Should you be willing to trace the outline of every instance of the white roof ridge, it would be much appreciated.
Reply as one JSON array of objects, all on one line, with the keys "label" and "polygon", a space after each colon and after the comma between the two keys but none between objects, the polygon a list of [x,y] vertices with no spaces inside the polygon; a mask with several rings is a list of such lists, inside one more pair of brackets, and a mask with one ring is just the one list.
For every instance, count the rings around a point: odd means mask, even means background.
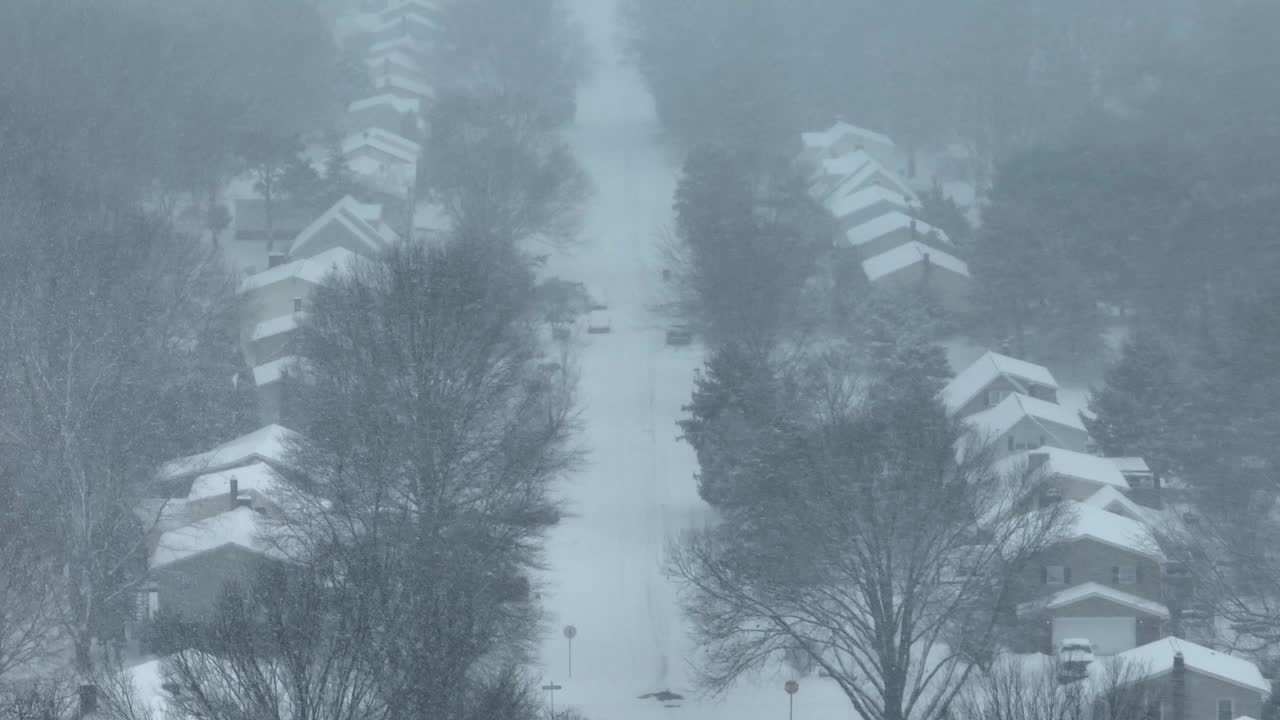
[{"label": "white roof ridge", "polygon": [[863,260],[861,264],[865,273],[870,280],[874,281],[927,259],[938,267],[969,278],[967,263],[944,251],[928,246],[916,240],[912,240]]},{"label": "white roof ridge", "polygon": [[[918,237],[912,237],[915,240],[926,238],[933,234],[942,242],[952,246],[951,240],[944,231],[900,210],[889,210],[873,218],[862,222],[845,231],[845,236],[851,245],[860,246],[898,230],[911,227],[916,229]],[[866,189],[852,195],[842,196],[847,198],[865,191]]]},{"label": "white roof ridge", "polygon": [[1019,610],[1023,611],[1041,607],[1050,610],[1067,607],[1091,598],[1100,597],[1165,619],[1169,618],[1169,610],[1164,604],[1096,581],[1086,581],[1058,591],[1048,596],[1019,604]]},{"label": "white roof ridge", "polygon": [[[1172,670],[1172,663],[1174,654],[1181,654],[1186,668],[1236,686],[1266,694],[1272,692],[1272,684],[1263,677],[1257,665],[1250,660],[1198,644],[1185,639],[1170,636],[1118,653],[1113,659],[1131,663],[1146,673],[1142,680],[1149,680],[1169,674]],[[1166,662],[1160,651],[1168,647],[1169,655]]]}]

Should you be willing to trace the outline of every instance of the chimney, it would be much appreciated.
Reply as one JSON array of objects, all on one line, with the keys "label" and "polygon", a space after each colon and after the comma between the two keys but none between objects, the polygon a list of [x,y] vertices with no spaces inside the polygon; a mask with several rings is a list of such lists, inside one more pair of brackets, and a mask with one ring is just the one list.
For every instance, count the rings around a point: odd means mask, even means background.
[{"label": "chimney", "polygon": [[284,252],[274,251],[268,255],[268,268],[273,268],[285,263],[285,256]]},{"label": "chimney", "polygon": [[78,691],[79,710],[78,717],[83,718],[87,717],[95,713],[97,709],[97,688],[95,685],[86,683],[79,686]]},{"label": "chimney", "polygon": [[1186,703],[1187,698],[1186,689],[1186,672],[1184,658],[1180,651],[1174,654],[1171,676],[1171,688],[1172,720],[1187,720]]},{"label": "chimney", "polygon": [[230,509],[234,509],[238,506],[237,502],[238,494],[238,481],[235,477],[231,477],[229,483],[229,503]]}]

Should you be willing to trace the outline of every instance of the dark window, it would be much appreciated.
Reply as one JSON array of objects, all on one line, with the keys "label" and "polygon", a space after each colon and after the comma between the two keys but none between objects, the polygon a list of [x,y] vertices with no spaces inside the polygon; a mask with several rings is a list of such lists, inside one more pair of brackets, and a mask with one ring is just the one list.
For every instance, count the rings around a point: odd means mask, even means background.
[{"label": "dark window", "polygon": [[1219,699],[1217,703],[1217,720],[1233,720],[1234,716],[1233,700],[1229,699]]}]

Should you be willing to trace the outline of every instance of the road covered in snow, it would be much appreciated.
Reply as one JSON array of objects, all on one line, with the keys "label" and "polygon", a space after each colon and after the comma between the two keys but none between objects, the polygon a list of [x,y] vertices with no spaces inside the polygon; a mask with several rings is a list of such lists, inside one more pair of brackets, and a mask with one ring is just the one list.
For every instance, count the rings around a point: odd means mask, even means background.
[{"label": "road covered in snow", "polygon": [[[578,0],[578,13],[598,54],[599,69],[591,84],[580,93],[577,120],[568,137],[595,187],[585,218],[582,244],[549,258],[549,273],[585,283],[607,301],[612,330],[606,334],[580,334],[578,357],[584,445],[589,453],[587,465],[561,491],[571,514],[549,537],[546,583],[542,598],[551,619],[542,652],[542,683],[562,686],[554,692],[557,710],[572,705],[593,720],[622,720],[680,715],[702,718],[778,718],[788,711],[782,670],[716,699],[699,699],[693,686],[692,647],[673,584],[663,574],[667,543],[682,531],[706,521],[710,511],[697,495],[693,449],[679,440],[676,422],[688,400],[702,352],[696,347],[675,348],[664,345],[666,322],[651,307],[664,296],[658,235],[670,225],[679,158],[667,148],[649,96],[632,70],[619,62],[614,0]],[[831,685],[813,679],[803,683],[795,715],[803,718],[805,710],[828,717],[849,714],[848,706]],[[576,627],[570,675],[569,643],[562,630],[569,623]]]}]

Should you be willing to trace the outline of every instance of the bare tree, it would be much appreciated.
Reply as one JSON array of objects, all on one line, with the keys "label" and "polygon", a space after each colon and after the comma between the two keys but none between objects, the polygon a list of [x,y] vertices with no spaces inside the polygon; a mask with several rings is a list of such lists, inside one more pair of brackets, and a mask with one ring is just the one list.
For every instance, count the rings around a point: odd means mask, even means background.
[{"label": "bare tree", "polygon": [[11,671],[23,669],[31,670],[49,655],[50,641],[55,637],[58,615],[47,599],[56,589],[57,567],[41,536],[40,530],[49,521],[46,504],[28,500],[19,493],[16,479],[0,468],[0,683],[4,682]]},{"label": "bare tree", "polygon": [[134,514],[159,463],[217,437],[230,408],[229,378],[235,369],[233,335],[220,323],[228,318],[230,279],[197,242],[174,236],[166,226],[136,213],[116,210],[94,198],[42,183],[38,198],[19,182],[3,182],[4,207],[0,227],[0,318],[0,435],[0,463],[20,480],[25,498],[39,499],[53,565],[59,572],[62,592],[49,600],[74,646],[77,671],[90,675],[94,641],[119,637],[144,569],[144,539],[148,526]]},{"label": "bare tree", "polygon": [[1146,675],[1145,666],[1119,658],[1089,658],[1078,667],[1068,667],[1072,663],[1037,655],[1008,655],[973,673],[949,709],[952,720],[1095,720],[1099,718],[1132,718],[1153,717],[1150,713],[1161,698],[1157,690],[1142,682]]},{"label": "bare tree", "polygon": [[672,551],[672,568],[701,649],[702,684],[710,691],[723,691],[744,675],[800,653],[837,684],[859,716],[879,720],[931,720],[942,716],[976,665],[992,658],[997,627],[1013,599],[1020,567],[1050,542],[1061,521],[1057,513],[1022,513],[1010,499],[1021,496],[1020,478],[996,478],[985,454],[969,453],[958,463],[956,449],[962,430],[937,403],[930,386],[897,378],[902,387],[873,387],[851,404],[831,402],[847,392],[828,393],[814,411],[818,420],[760,485],[773,489],[746,509],[729,512],[717,527],[694,533]]},{"label": "bare tree", "polygon": [[299,350],[306,363],[305,379],[296,392],[304,437],[293,453],[301,473],[287,528],[310,557],[325,557],[348,570],[377,568],[377,580],[367,588],[383,605],[375,642],[383,658],[382,682],[396,719],[412,712],[446,715],[465,705],[478,677],[527,657],[539,613],[529,588],[529,571],[539,564],[541,533],[560,518],[550,485],[573,467],[577,456],[569,442],[574,423],[572,375],[541,358],[529,301],[533,277],[521,258],[507,243],[475,240],[432,250],[406,244],[379,260],[361,263],[316,292],[309,317],[300,329]]}]

